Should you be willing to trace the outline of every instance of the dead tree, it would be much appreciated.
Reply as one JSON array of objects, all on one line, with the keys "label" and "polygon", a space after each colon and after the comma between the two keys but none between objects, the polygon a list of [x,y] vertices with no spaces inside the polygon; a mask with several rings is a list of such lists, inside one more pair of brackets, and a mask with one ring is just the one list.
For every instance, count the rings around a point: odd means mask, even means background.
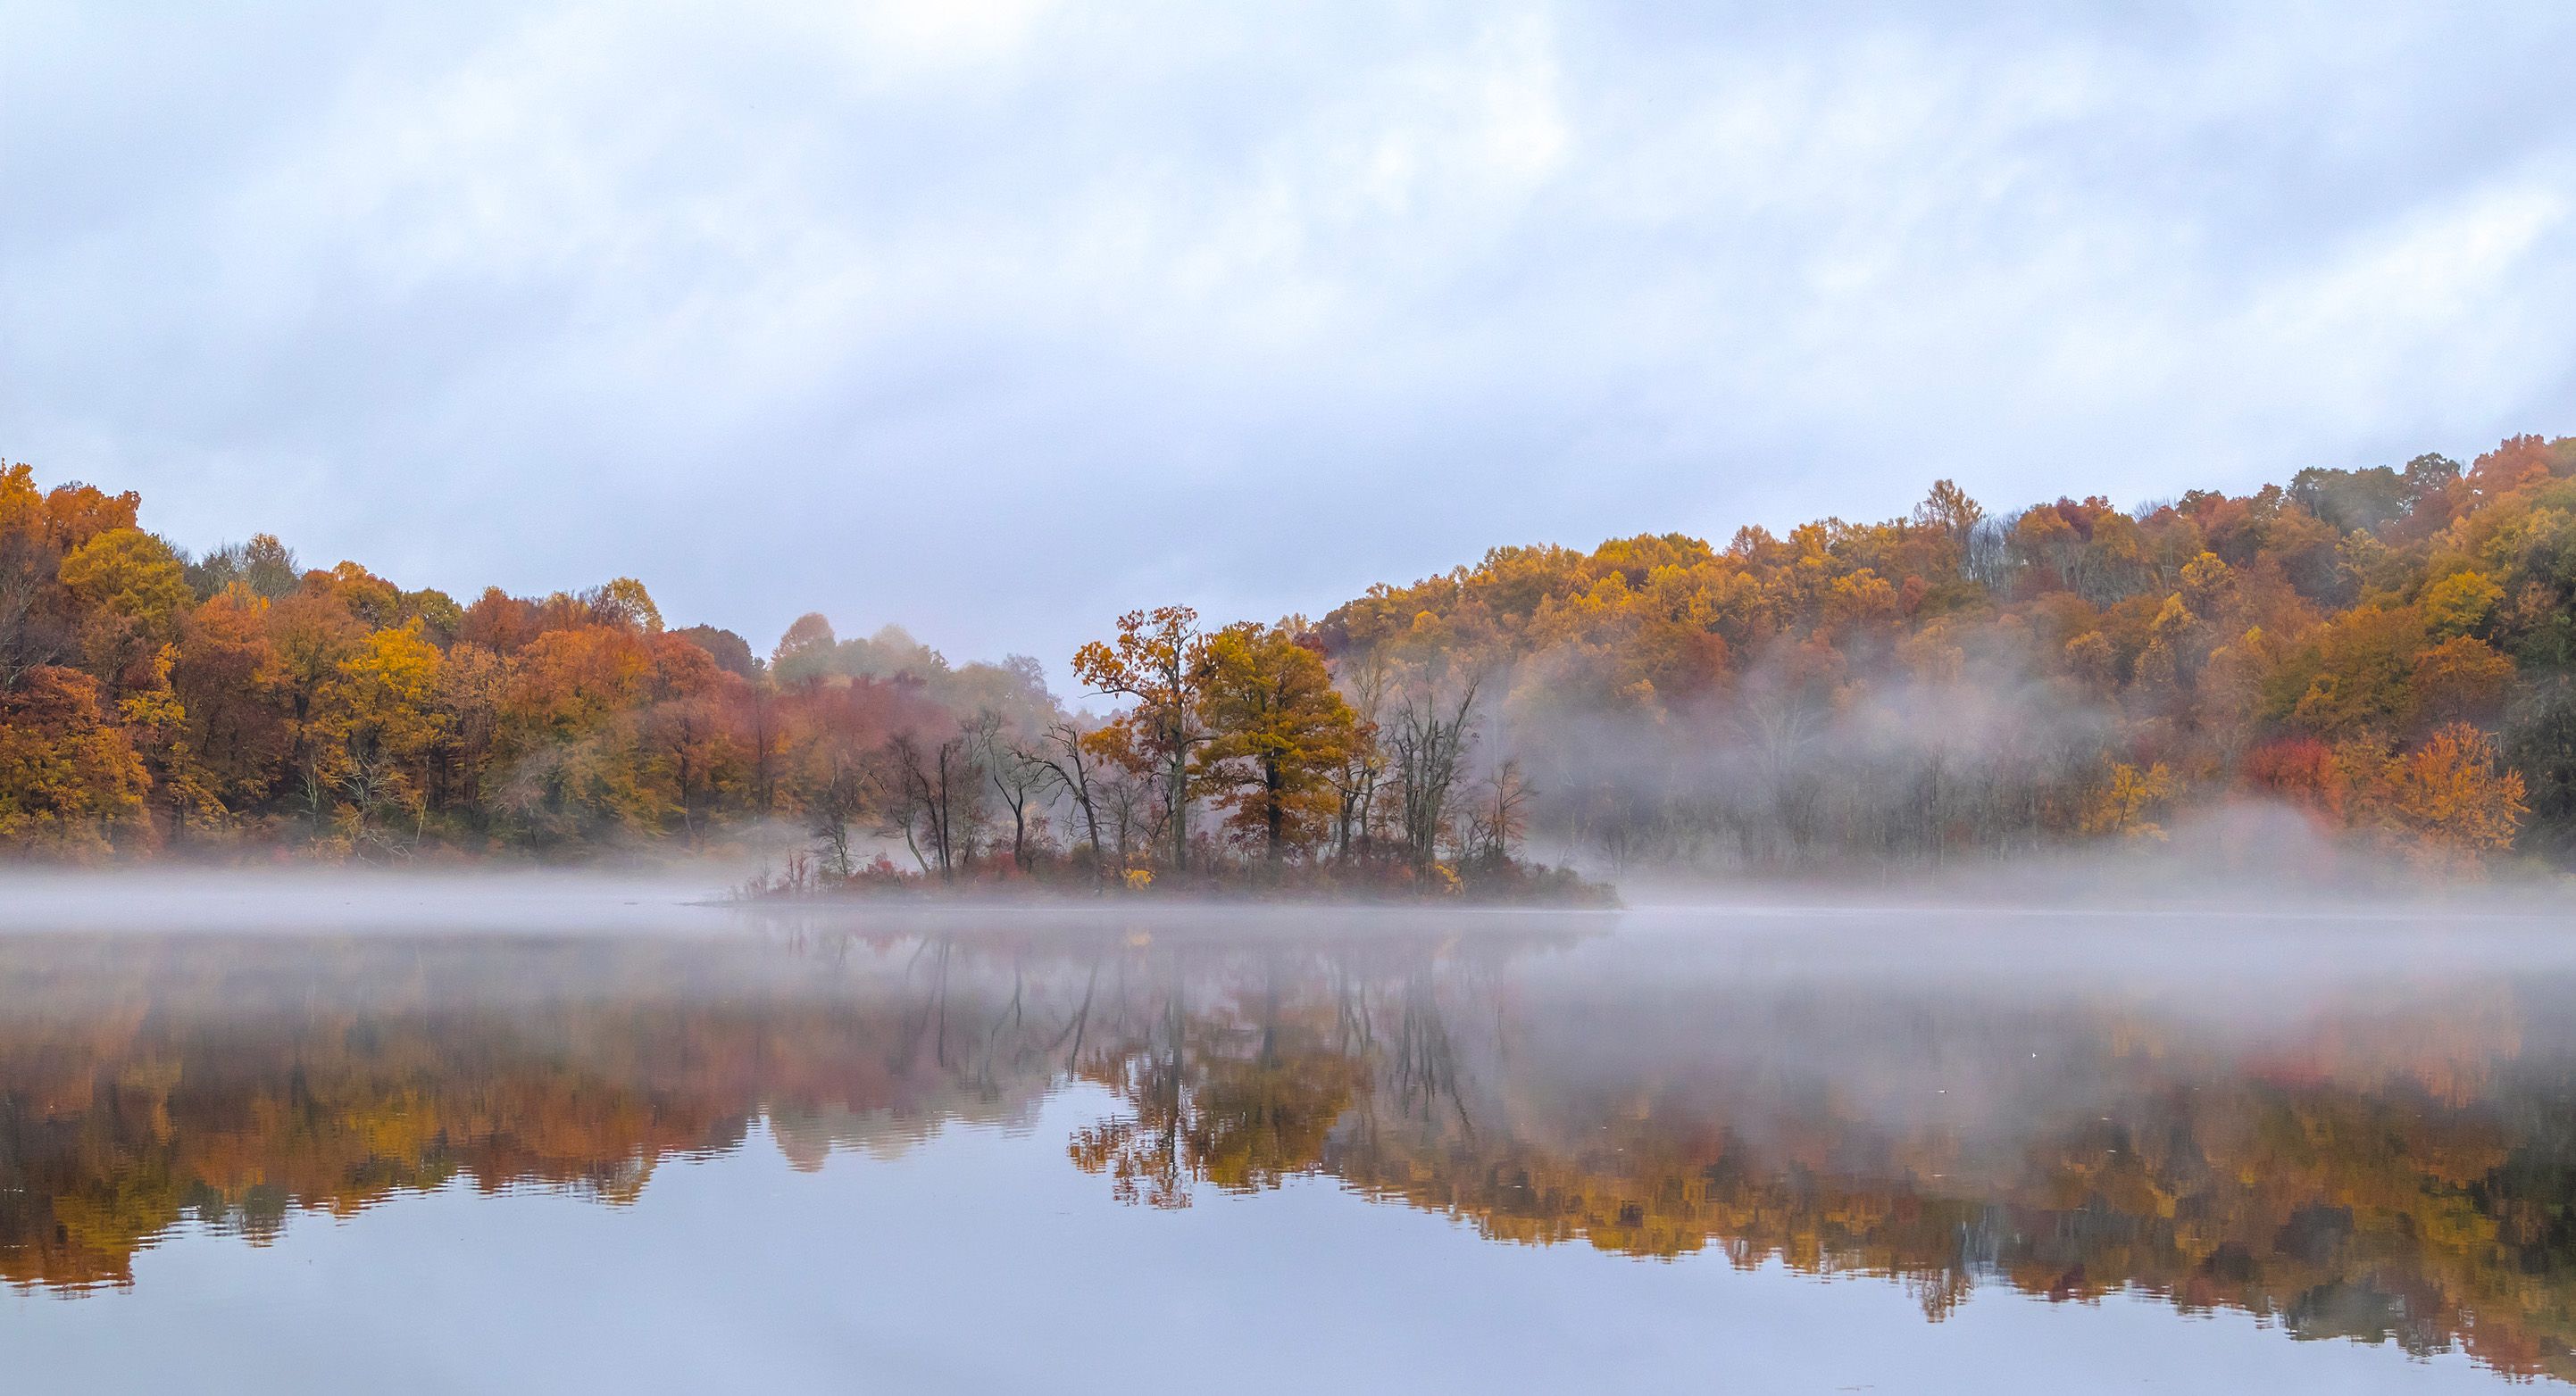
[{"label": "dead tree", "polygon": [[1048,784],[1070,800],[1083,819],[1085,837],[1096,863],[1104,850],[1101,838],[1101,819],[1095,787],[1099,771],[1099,759],[1085,743],[1082,731],[1072,720],[1059,720],[1048,725],[1034,744],[1018,753],[1020,759],[1034,765]]},{"label": "dead tree", "polygon": [[901,834],[924,872],[936,871],[943,881],[953,880],[958,867],[972,860],[972,839],[980,816],[980,775],[967,734],[960,733],[933,744],[908,731],[889,739],[884,750],[894,795],[887,832]]},{"label": "dead tree", "polygon": [[1031,866],[1028,845],[1030,806],[1050,780],[1045,764],[1032,759],[1000,713],[988,708],[979,712],[966,731],[975,761],[1012,818],[1012,857],[1014,866],[1024,872]]},{"label": "dead tree", "polygon": [[1478,684],[1470,680],[1454,705],[1440,705],[1431,695],[1409,696],[1397,710],[1391,743],[1400,804],[1400,826],[1410,860],[1417,875],[1427,875],[1436,859],[1439,837],[1447,830],[1451,803],[1471,735],[1471,715]]}]

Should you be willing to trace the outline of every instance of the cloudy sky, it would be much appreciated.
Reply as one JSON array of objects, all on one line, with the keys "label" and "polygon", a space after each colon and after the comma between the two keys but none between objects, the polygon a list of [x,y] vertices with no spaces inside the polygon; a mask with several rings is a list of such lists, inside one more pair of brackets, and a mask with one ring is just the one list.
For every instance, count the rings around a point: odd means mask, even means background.
[{"label": "cloudy sky", "polygon": [[638,574],[674,620],[733,626],[764,648],[796,613],[821,608],[848,634],[899,619],[955,657],[1034,652],[1060,680],[1069,646],[1128,606],[1185,598],[1224,618],[1322,610],[1373,581],[1416,578],[1503,544],[1899,513],[1944,474],[1996,507],[2068,490],[2134,501],[2442,450],[2465,458],[2510,432],[2576,433],[2576,5],[1973,5],[1059,4],[1028,0],[789,5],[118,6],[0,0],[0,456],[146,495],[145,523],[191,548],[274,530],[315,564],[353,556],[408,585],[545,591]]}]

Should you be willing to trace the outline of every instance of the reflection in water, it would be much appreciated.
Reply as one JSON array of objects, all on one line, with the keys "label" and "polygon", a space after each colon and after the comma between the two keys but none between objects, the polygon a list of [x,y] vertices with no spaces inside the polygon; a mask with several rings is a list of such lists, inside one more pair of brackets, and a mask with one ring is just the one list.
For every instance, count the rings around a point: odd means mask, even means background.
[{"label": "reflection in water", "polygon": [[2352,1336],[2425,1353],[2458,1346],[2500,1372],[2575,1378],[2576,974],[2483,956],[2454,937],[2435,958],[2353,965],[2356,946],[2416,943],[2310,932],[2221,992],[2190,943],[2118,972],[2054,970],[1968,927],[1913,925],[1907,970],[1869,953],[1889,924],[1609,932],[1609,919],[1408,917],[1329,928],[1125,922],[638,938],[57,936],[0,939],[0,1277],[57,1290],[131,1283],[133,1256],[188,1217],[264,1242],[300,1207],[345,1214],[413,1189],[545,1186],[626,1202],[666,1158],[737,1148],[760,1122],[801,1169],[841,1149],[891,1155],[947,1120],[1021,1122],[1067,1080],[1107,1087],[1121,1107],[1074,1134],[1069,1161],[1137,1205],[1168,1209],[1320,1173],[1368,1196],[1445,1213],[1500,1242],[1578,1243],[1646,1258],[1717,1249],[1736,1262],[1895,1278],[1940,1320],[1985,1282],[2062,1300],[2128,1289],[2265,1316],[2296,1337]]}]

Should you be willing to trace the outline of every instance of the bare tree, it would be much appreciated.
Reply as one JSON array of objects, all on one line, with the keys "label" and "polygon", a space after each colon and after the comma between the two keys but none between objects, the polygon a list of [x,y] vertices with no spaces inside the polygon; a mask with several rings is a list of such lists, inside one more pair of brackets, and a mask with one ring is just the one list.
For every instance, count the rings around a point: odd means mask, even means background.
[{"label": "bare tree", "polygon": [[1162,783],[1151,774],[1112,767],[1094,778],[1094,797],[1113,833],[1115,861],[1123,867],[1137,849],[1153,847],[1159,840],[1165,826],[1167,806],[1162,798]]},{"label": "bare tree", "polygon": [[967,730],[972,756],[1012,817],[1012,857],[1015,867],[1025,872],[1030,867],[1029,840],[1031,805],[1050,780],[1048,765],[1031,757],[1018,735],[1009,731],[1007,720],[998,711],[986,707],[970,723]]},{"label": "bare tree", "polygon": [[972,860],[974,836],[981,817],[981,778],[969,734],[960,733],[929,745],[908,730],[889,739],[884,749],[894,790],[887,833],[900,833],[924,871],[937,871],[942,880],[953,880],[958,867]]},{"label": "bare tree", "polygon": [[1517,760],[1506,760],[1478,786],[1477,804],[1470,816],[1470,857],[1488,866],[1499,867],[1510,862],[1513,848],[1525,834],[1527,823],[1526,807],[1531,794]]},{"label": "bare tree", "polygon": [[1018,753],[1020,759],[1034,764],[1045,781],[1071,801],[1083,820],[1085,836],[1095,862],[1103,855],[1099,799],[1094,790],[1100,775],[1100,760],[1085,744],[1083,730],[1069,718],[1049,723],[1034,744]]},{"label": "bare tree", "polygon": [[[339,823],[355,854],[366,861],[408,858],[418,838],[421,809],[416,792],[395,759],[380,750],[353,754],[337,772],[332,782],[346,801]],[[386,826],[384,816],[397,811],[415,814],[415,827],[409,840]]]},{"label": "bare tree", "polygon": [[1409,695],[1397,710],[1391,740],[1399,796],[1401,833],[1416,874],[1427,874],[1436,859],[1439,839],[1448,829],[1450,805],[1471,736],[1471,714],[1479,683],[1470,679],[1454,705],[1443,705],[1431,694]]},{"label": "bare tree", "polygon": [[1373,649],[1353,660],[1339,676],[1346,698],[1359,720],[1356,738],[1342,760],[1325,778],[1337,796],[1334,835],[1336,858],[1351,857],[1355,846],[1366,847],[1375,803],[1386,770],[1387,754],[1381,739],[1381,726],[1392,669],[1385,657]]},{"label": "bare tree", "polygon": [[1829,684],[1812,675],[1790,673],[1777,666],[1767,666],[1747,676],[1734,722],[1770,794],[1771,808],[1766,827],[1786,833],[1792,858],[1804,860],[1818,832],[1823,798],[1823,776],[1817,756],[1820,739],[1831,713]]},{"label": "bare tree", "polygon": [[878,784],[878,775],[858,753],[834,742],[822,755],[816,769],[802,794],[808,828],[823,858],[826,872],[845,880],[855,872],[850,825],[866,811],[873,788]]}]

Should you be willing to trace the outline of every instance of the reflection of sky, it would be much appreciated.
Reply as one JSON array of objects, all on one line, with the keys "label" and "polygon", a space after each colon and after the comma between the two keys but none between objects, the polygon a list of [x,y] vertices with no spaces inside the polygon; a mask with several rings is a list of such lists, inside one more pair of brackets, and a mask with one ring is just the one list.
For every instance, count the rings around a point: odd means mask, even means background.
[{"label": "reflection of sky", "polygon": [[1208,1194],[1181,1213],[1125,1208],[1063,1161],[1065,1135],[1111,1107],[1107,1096],[1085,1088],[1056,1095],[1030,1132],[953,1128],[895,1161],[839,1154],[819,1173],[795,1173],[764,1137],[721,1159],[665,1166],[627,1208],[535,1191],[486,1198],[460,1188],[380,1206],[343,1223],[299,1215],[269,1247],[185,1234],[138,1258],[134,1289],[67,1300],[38,1295],[0,1299],[0,1331],[13,1377],[50,1390],[713,1391],[1447,1391],[2045,1392],[2131,1390],[2389,1393],[2487,1389],[2498,1382],[2455,1353],[2416,1363],[2391,1346],[2289,1341],[2237,1312],[2181,1320],[2159,1299],[2052,1305],[1989,1287],[1937,1325],[1894,1283],[1735,1271],[1714,1254],[1645,1262],[1578,1247],[1494,1246],[1432,1213],[1373,1204],[1316,1180],[1248,1197]]},{"label": "reflection of sky", "polygon": [[356,556],[410,584],[546,590],[641,574],[676,619],[737,626],[762,649],[807,606],[858,632],[900,619],[955,656],[1034,652],[1062,682],[1068,646],[1126,608],[1175,598],[1263,619],[1473,560],[1485,546],[1899,513],[1942,474],[2006,508],[2069,491],[2133,501],[2576,428],[2576,110],[2563,97],[2576,13],[2561,2],[2443,6],[1873,3],[1820,8],[1556,3],[1077,5],[1021,0],[646,7],[594,3],[124,7],[25,0],[0,12],[0,444],[46,473],[145,489],[149,523],[196,547],[273,528],[318,564]]}]

